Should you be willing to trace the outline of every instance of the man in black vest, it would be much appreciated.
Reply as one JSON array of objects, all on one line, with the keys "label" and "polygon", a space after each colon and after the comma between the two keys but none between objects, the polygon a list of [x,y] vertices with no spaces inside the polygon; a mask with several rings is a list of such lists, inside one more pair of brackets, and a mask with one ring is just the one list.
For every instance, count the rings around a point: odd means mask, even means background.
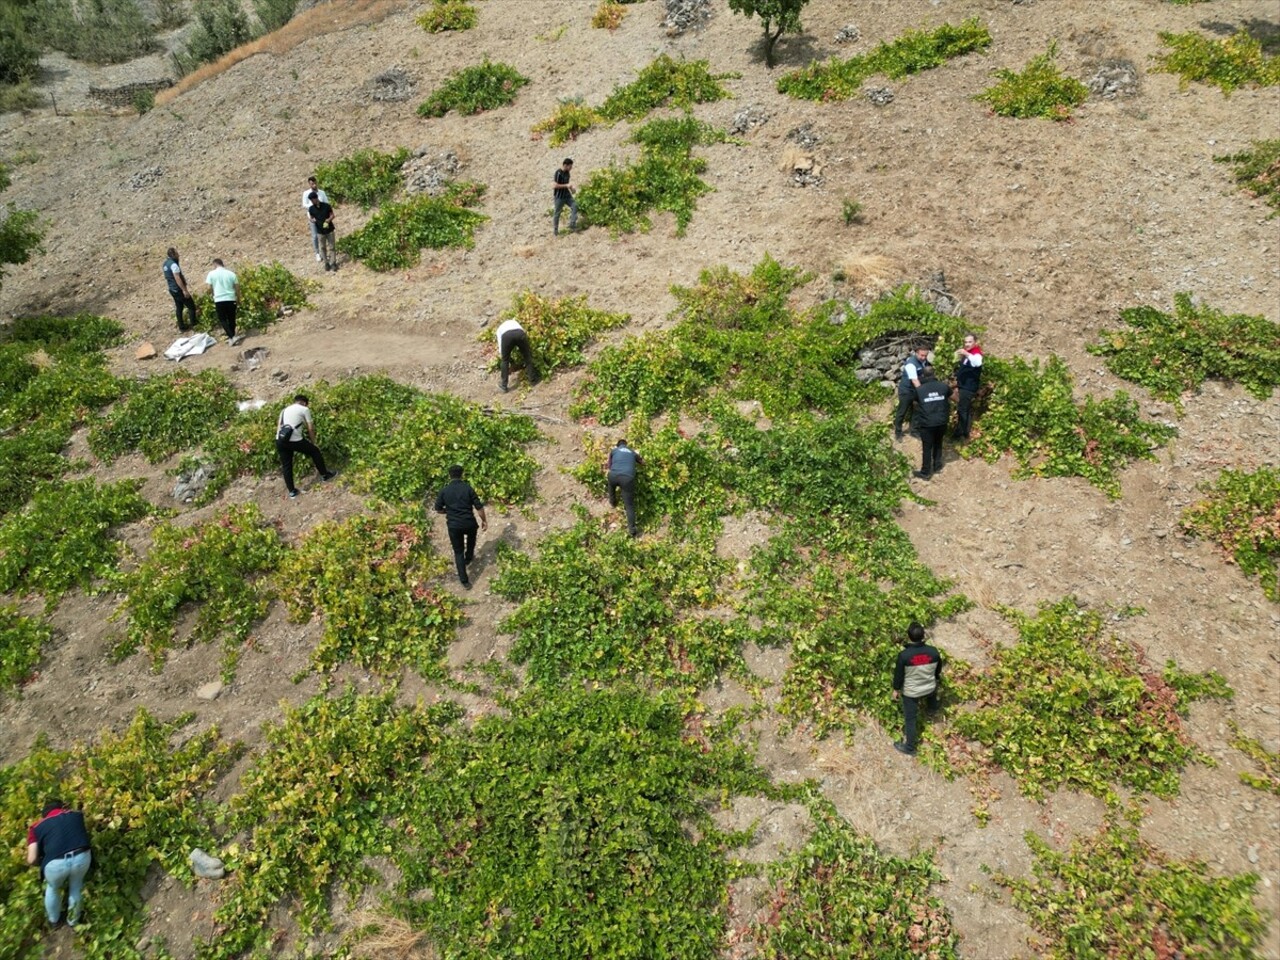
[{"label": "man in black vest", "polygon": [[920,435],[922,447],[922,466],[920,471],[913,472],[915,477],[927,480],[935,473],[940,472],[943,467],[942,443],[950,413],[949,390],[947,385],[938,380],[931,366],[925,364],[920,377],[921,381],[915,392],[918,411],[915,423]]},{"label": "man in black vest", "polygon": [[964,337],[963,347],[957,351],[956,358],[958,362],[956,373],[958,395],[957,420],[953,438],[959,440],[967,440],[970,434],[971,422],[971,407],[979,389],[982,371],[983,353],[974,333],[967,333]]},{"label": "man in black vest", "polygon": [[[466,567],[473,561],[478,530],[487,528],[487,519],[484,507],[473,487],[463,479],[463,468],[459,464],[449,467],[450,480],[440,491],[436,499],[434,508],[437,513],[445,514],[448,534],[454,554],[456,569],[463,588],[472,589]],[[479,515],[479,525],[477,526],[475,515]]]},{"label": "man in black vest", "polygon": [[898,385],[898,404],[894,419],[895,440],[903,440],[903,423],[916,399],[916,390],[920,384],[920,372],[927,363],[929,347],[922,343],[916,345],[904,360]]},{"label": "man in black vest", "polygon": [[28,830],[27,863],[38,866],[45,885],[44,903],[49,924],[55,925],[60,921],[62,913],[62,889],[68,886],[67,921],[71,927],[79,922],[84,881],[92,861],[89,839],[83,815],[66,807],[61,801],[53,800],[45,805],[42,818]]}]

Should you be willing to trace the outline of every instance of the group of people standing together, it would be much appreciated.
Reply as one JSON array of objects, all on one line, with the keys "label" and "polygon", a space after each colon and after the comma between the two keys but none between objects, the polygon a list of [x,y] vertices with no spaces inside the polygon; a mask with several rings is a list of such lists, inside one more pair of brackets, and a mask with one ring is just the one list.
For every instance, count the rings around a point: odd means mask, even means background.
[{"label": "group of people standing together", "polygon": [[939,380],[929,359],[928,344],[919,343],[903,362],[898,388],[898,403],[894,418],[895,440],[902,441],[904,423],[914,407],[915,411],[911,421],[912,432],[919,436],[922,446],[922,466],[913,475],[926,481],[943,469],[943,440],[950,418],[952,397],[957,400],[957,418],[953,439],[966,440],[970,437],[973,403],[980,388],[983,354],[975,334],[969,333],[964,336],[963,345],[956,353],[956,384],[954,389]]}]

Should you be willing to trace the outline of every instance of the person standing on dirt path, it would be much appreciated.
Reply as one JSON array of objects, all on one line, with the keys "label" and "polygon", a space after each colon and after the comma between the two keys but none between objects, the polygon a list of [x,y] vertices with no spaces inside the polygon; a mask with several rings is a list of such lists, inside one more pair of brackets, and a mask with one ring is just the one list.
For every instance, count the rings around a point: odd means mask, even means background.
[{"label": "person standing on dirt path", "polygon": [[82,813],[68,808],[62,801],[54,799],[45,805],[41,819],[29,828],[27,838],[27,864],[39,867],[41,879],[45,882],[44,899],[45,912],[50,925],[58,925],[62,916],[62,890],[68,887],[67,908],[67,924],[73,928],[80,920],[83,885],[92,861],[89,836]]},{"label": "person standing on dirt path", "polygon": [[615,447],[611,449],[606,465],[607,489],[610,506],[616,508],[618,492],[621,491],[622,498],[630,536],[634,538],[637,534],[634,491],[638,466],[644,462],[641,456],[627,444],[626,439],[619,439]]},{"label": "person standing on dirt path", "polygon": [[553,234],[558,236],[560,219],[562,208],[567,204],[570,209],[570,217],[568,227],[570,232],[575,231],[578,213],[576,201],[574,197],[574,188],[569,185],[573,164],[572,158],[564,158],[561,167],[554,172],[553,195]]},{"label": "person standing on dirt path", "polygon": [[925,630],[918,622],[912,622],[909,626],[903,650],[898,654],[893,675],[893,699],[900,700],[904,719],[904,733],[902,739],[894,742],[894,748],[903,754],[914,755],[917,749],[919,704],[923,700],[930,714],[938,707],[937,695],[943,667],[943,658],[936,648],[925,643]]},{"label": "person standing on dirt path", "polygon": [[[163,269],[164,278],[175,305],[178,329],[182,332],[191,331],[197,324],[197,314],[194,299],[187,284],[179,263],[180,257],[176,248],[170,247],[167,251]],[[184,307],[189,315],[189,322],[184,323]]]},{"label": "person standing on dirt path", "polygon": [[516,319],[512,318],[499,325],[495,333],[498,347],[500,368],[500,390],[505,393],[509,391],[509,374],[511,357],[514,350],[519,349],[525,372],[525,378],[530,385],[536,385],[539,380],[527,333]]},{"label": "person standing on dirt path", "polygon": [[228,269],[220,258],[216,258],[212,261],[215,268],[206,276],[206,282],[212,290],[216,315],[228,339],[229,345],[236,346],[244,338],[236,336],[237,305],[240,292],[237,275]]},{"label": "person standing on dirt path", "polygon": [[276,447],[281,463],[283,476],[290,500],[300,496],[294,482],[293,462],[295,454],[302,453],[309,457],[322,479],[326,481],[332,480],[335,474],[327,468],[322,453],[316,445],[316,433],[307,395],[297,393],[293,403],[284,408],[278,418],[276,434]]},{"label": "person standing on dirt path", "polygon": [[957,366],[956,373],[958,398],[956,426],[952,437],[957,440],[966,440],[970,438],[972,405],[980,387],[983,359],[982,349],[978,342],[975,334],[970,332],[964,335],[962,347],[956,353]]},{"label": "person standing on dirt path", "polygon": [[922,470],[914,472],[914,476],[926,480],[943,469],[943,440],[950,414],[949,387],[938,380],[931,365],[925,365],[920,374],[920,383],[916,390],[917,413],[915,423],[920,436],[922,448]]},{"label": "person standing on dirt path", "polygon": [[[316,177],[308,177],[308,187],[302,191],[302,206],[310,219],[311,195],[315,193],[324,204],[329,202],[325,191],[319,188]],[[310,223],[310,230],[316,262],[323,262],[320,247],[319,235],[315,221],[312,219]]]},{"label": "person standing on dirt path", "polygon": [[894,424],[895,439],[900,442],[903,438],[903,424],[916,400],[916,389],[920,384],[920,372],[927,363],[929,349],[926,344],[918,343],[903,361],[898,387],[898,405],[895,413]]},{"label": "person standing on dirt path", "polygon": [[[487,528],[487,519],[483,503],[472,486],[463,479],[463,467],[455,464],[448,469],[450,479],[438,493],[434,506],[435,512],[445,514],[447,531],[454,554],[456,568],[461,585],[468,590],[472,587],[466,567],[473,562],[478,531]],[[476,519],[477,514],[480,520],[478,526]]]},{"label": "person standing on dirt path", "polygon": [[319,191],[312,191],[309,196],[311,203],[309,214],[312,224],[313,233],[317,237],[318,247],[317,259],[323,261],[326,271],[336,271],[338,267],[335,245],[336,239],[333,207],[325,200],[321,199]]}]

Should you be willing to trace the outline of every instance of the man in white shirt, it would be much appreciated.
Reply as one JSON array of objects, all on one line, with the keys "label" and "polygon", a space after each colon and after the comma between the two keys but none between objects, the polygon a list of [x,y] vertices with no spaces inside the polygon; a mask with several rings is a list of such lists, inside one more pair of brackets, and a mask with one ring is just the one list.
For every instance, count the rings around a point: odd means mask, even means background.
[{"label": "man in white shirt", "polygon": [[221,258],[214,258],[214,269],[206,276],[206,283],[210,286],[213,296],[216,314],[231,346],[236,346],[244,338],[236,336],[237,303],[239,298],[238,276],[226,268]]},{"label": "man in white shirt", "polygon": [[496,333],[500,364],[500,387],[503,392],[507,392],[509,388],[508,384],[511,354],[516,347],[520,349],[527,381],[532,385],[537,384],[539,379],[527,334],[518,321],[510,318],[498,326]]},{"label": "man in white shirt", "polygon": [[312,203],[310,198],[312,193],[317,194],[319,202],[328,204],[329,200],[324,190],[318,187],[316,178],[313,176],[308,178],[308,186],[302,193],[302,207],[307,213],[316,261],[321,262],[323,258],[320,249],[320,243],[317,223],[310,217],[310,210]]},{"label": "man in white shirt", "polygon": [[295,453],[304,453],[309,457],[323,480],[331,480],[335,474],[327,469],[322,455],[315,443],[316,437],[313,419],[309,407],[309,399],[304,393],[294,396],[294,402],[283,409],[277,422],[276,446],[281,462],[284,480],[290,499],[298,497],[299,493],[294,483],[293,462]]}]

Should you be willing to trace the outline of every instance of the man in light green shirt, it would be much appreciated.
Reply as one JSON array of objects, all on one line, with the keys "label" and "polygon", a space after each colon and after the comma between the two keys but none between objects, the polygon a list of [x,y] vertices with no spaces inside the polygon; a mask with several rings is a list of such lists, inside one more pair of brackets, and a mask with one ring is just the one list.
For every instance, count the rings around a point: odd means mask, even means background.
[{"label": "man in light green shirt", "polygon": [[206,280],[212,291],[216,314],[231,346],[237,345],[243,338],[236,336],[236,317],[239,294],[238,278],[235,273],[226,268],[222,260],[215,257],[213,261],[214,269],[207,275]]}]

